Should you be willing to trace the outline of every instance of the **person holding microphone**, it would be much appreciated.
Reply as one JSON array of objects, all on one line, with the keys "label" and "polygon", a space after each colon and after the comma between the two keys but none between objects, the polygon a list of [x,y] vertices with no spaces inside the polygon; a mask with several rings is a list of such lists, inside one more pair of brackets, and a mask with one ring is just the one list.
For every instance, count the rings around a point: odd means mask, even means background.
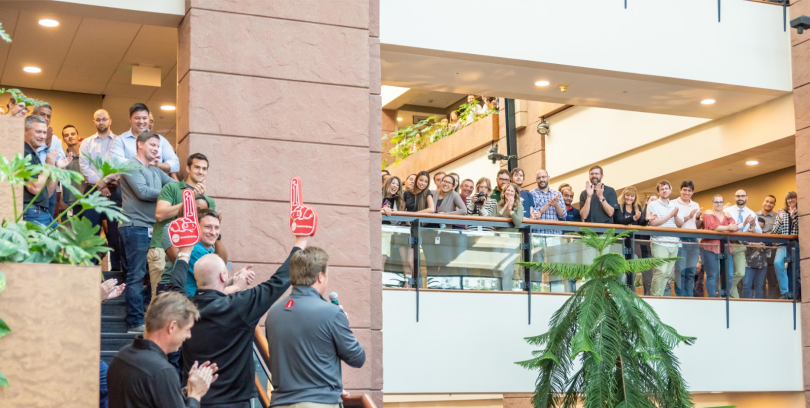
[{"label": "person holding microphone", "polygon": [[293,286],[290,296],[277,303],[270,308],[266,322],[266,334],[269,348],[271,373],[273,389],[270,407],[339,408],[342,402],[341,396],[343,388],[341,366],[341,360],[357,369],[365,363],[365,351],[351,331],[347,316],[341,307],[326,300],[325,296],[329,278],[327,270],[328,255],[322,248],[309,247],[293,254],[290,259],[290,279]]}]

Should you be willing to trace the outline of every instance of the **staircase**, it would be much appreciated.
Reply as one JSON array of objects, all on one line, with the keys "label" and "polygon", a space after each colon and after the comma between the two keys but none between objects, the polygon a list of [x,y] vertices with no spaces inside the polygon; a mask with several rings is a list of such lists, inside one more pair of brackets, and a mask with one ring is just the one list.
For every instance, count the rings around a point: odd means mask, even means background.
[{"label": "staircase", "polygon": [[[125,319],[126,314],[124,296],[123,294],[117,298],[107,301],[102,304],[101,339],[101,359],[109,364],[116,353],[123,347],[131,343],[138,334],[130,334],[126,332],[127,330]],[[125,282],[125,278],[123,272],[103,272],[104,279],[116,278],[120,284]]]}]

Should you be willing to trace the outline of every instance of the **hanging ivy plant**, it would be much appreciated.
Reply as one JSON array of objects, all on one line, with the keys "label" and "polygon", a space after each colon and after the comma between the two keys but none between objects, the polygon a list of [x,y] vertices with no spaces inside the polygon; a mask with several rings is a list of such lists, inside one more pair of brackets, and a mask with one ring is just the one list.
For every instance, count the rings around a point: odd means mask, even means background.
[{"label": "hanging ivy plant", "polygon": [[[394,132],[382,136],[382,140],[388,140],[395,146],[388,151],[395,160],[394,165],[399,164],[402,160],[432,144],[472,123],[497,111],[496,109],[489,110],[483,115],[476,114],[478,107],[477,103],[461,104],[458,110],[459,114],[459,126],[454,127],[445,120],[437,123],[436,116],[431,116],[413,125],[401,128]],[[389,166],[386,159],[382,161],[382,168]]]}]

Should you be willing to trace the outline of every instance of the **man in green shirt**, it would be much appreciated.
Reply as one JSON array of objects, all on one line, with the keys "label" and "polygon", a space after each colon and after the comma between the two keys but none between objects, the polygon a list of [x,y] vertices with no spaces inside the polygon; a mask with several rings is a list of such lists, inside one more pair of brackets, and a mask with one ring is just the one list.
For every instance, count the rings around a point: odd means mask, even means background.
[{"label": "man in green shirt", "polygon": [[161,243],[162,236],[166,225],[178,217],[183,215],[183,208],[182,191],[187,188],[194,190],[195,195],[202,195],[208,203],[208,208],[212,210],[216,209],[214,200],[206,196],[204,181],[207,175],[209,163],[207,157],[200,153],[196,153],[189,156],[187,160],[187,177],[182,181],[165,185],[158,196],[155,214],[156,222],[151,240],[147,258],[152,291],[152,296],[155,297],[157,288],[165,269],[165,251]]}]

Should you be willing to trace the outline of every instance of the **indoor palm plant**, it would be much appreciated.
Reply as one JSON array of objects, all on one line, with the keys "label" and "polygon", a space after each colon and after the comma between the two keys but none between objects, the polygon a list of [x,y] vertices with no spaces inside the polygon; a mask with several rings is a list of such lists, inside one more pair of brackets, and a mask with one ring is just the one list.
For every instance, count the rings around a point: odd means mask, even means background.
[{"label": "indoor palm plant", "polygon": [[[519,264],[535,270],[571,279],[586,279],[585,283],[552,315],[547,333],[526,339],[528,343],[542,348],[532,353],[532,359],[516,363],[526,368],[540,371],[532,401],[535,407],[557,407],[574,408],[581,399],[585,408],[616,408],[693,407],[691,396],[681,375],[678,360],[672,351],[680,344],[692,345],[696,339],[680,335],[675,329],[661,322],[654,309],[617,279],[627,273],[638,273],[672,261],[678,258],[656,258],[625,260],[622,255],[606,252],[610,245],[629,235],[632,230],[616,235],[611,228],[601,237],[589,229],[583,228],[582,244],[596,250],[599,254],[590,265],[570,263],[523,262]],[[582,365],[574,372],[577,358]]]},{"label": "indoor palm plant", "polygon": [[[84,178],[81,173],[63,169],[48,164],[32,165],[31,158],[19,153],[10,161],[4,157],[0,157],[0,183],[7,183],[11,189],[13,217],[0,221],[0,263],[30,263],[91,265],[94,260],[100,260],[100,254],[110,250],[104,245],[105,239],[97,235],[100,227],[94,225],[81,215],[91,209],[104,214],[111,220],[125,220],[126,218],[112,200],[101,196],[94,186],[85,193],[74,187],[73,182],[79,182]],[[16,186],[23,186],[28,182],[35,180],[38,172],[45,172],[49,179],[61,182],[62,188],[71,190],[77,198],[76,202],[58,215],[57,220],[65,216],[65,222],[59,224],[55,221],[48,226],[44,226],[22,220],[22,216],[27,208],[17,209]],[[129,164],[118,165],[100,160],[92,161],[102,178],[112,175],[120,174],[130,169]],[[7,324],[0,318],[0,337],[12,332]],[[5,275],[0,271],[0,292],[5,288]],[[7,386],[8,382],[5,376],[0,371],[0,386]],[[47,189],[41,189],[40,194]]]}]

